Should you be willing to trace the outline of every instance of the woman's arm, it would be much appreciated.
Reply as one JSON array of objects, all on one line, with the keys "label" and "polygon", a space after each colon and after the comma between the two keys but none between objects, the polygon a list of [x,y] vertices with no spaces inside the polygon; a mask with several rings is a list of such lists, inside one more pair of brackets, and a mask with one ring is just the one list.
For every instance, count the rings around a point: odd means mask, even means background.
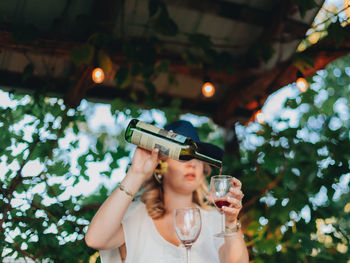
[{"label": "woman's arm", "polygon": [[[221,263],[249,263],[249,256],[247,248],[244,240],[242,231],[240,230],[230,236],[225,236],[225,243],[220,247],[219,252],[219,256]],[[230,192],[227,201],[230,203],[230,207],[222,207],[222,209],[225,214],[225,223],[226,227],[230,229],[237,228],[238,219],[237,219],[242,206],[243,194],[241,190],[242,183],[237,179],[233,177],[233,187],[230,188]]]},{"label": "woman's arm", "polygon": [[223,263],[248,263],[249,261],[249,257],[246,245],[243,238],[243,234],[241,230],[238,231],[231,236],[226,236],[225,239],[225,243],[221,246],[219,250],[219,254],[220,262]]},{"label": "woman's arm", "polygon": [[[118,187],[117,187],[97,211],[90,224],[87,232],[85,236],[85,241],[88,246],[100,250],[116,248],[122,246],[125,242],[124,234],[121,222],[132,200],[132,197]],[[158,149],[154,149],[152,153],[137,147],[134,154],[132,163],[130,168],[121,184],[125,187],[126,190],[135,193],[139,190],[144,181],[151,177],[158,162]]]}]

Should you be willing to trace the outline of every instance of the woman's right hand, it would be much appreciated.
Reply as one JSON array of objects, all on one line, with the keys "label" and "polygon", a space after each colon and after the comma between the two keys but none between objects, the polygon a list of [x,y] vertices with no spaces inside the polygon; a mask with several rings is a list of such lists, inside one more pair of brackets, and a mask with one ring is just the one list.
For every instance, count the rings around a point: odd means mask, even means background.
[{"label": "woman's right hand", "polygon": [[132,162],[129,172],[137,175],[143,177],[144,180],[148,180],[152,176],[157,165],[158,165],[159,157],[158,158],[159,149],[156,148],[151,152],[147,150],[138,147],[135,151]]}]

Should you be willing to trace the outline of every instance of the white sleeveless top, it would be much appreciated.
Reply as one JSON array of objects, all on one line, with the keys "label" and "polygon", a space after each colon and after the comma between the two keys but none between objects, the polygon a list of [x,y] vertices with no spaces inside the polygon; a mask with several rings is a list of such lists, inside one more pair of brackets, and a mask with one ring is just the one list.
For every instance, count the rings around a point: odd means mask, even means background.
[{"label": "white sleeveless top", "polygon": [[[133,202],[130,206],[122,222],[124,232],[127,255],[124,263],[141,263],[145,262],[160,263],[174,263],[185,262],[186,251],[185,247],[181,245],[178,247],[165,240],[157,230],[152,219],[148,214],[145,205],[141,202]],[[208,210],[201,209],[202,225],[201,232],[197,240],[193,245],[191,251],[191,255],[192,263],[212,263],[219,262],[218,250],[224,242],[224,238],[218,238],[213,235],[220,232],[221,224],[220,214],[214,209]],[[119,253],[119,248],[110,250],[100,250],[101,263],[122,263]]]}]

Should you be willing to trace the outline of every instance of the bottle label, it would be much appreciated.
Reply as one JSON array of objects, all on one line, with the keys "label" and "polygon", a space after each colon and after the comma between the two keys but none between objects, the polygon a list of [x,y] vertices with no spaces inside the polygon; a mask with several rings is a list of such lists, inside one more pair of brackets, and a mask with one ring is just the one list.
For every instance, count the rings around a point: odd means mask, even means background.
[{"label": "bottle label", "polygon": [[170,158],[177,160],[179,160],[180,153],[182,148],[178,145],[169,141],[164,140],[166,139],[159,138],[135,129],[133,132],[131,139],[131,143],[135,144],[147,150],[152,151],[152,149],[157,148],[159,149],[159,153]]},{"label": "bottle label", "polygon": [[186,141],[187,137],[183,136],[184,135],[177,134],[173,132],[165,130],[166,129],[159,128],[147,123],[140,121],[136,124],[136,126],[145,130],[147,130],[155,134],[158,134],[162,136],[178,142],[183,143]]}]

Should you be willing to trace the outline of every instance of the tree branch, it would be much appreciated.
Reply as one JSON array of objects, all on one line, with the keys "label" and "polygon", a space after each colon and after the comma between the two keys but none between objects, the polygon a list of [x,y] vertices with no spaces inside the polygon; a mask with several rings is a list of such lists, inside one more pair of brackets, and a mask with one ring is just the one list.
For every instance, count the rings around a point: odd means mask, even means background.
[{"label": "tree branch", "polygon": [[3,230],[3,225],[7,218],[7,213],[10,211],[11,207],[11,202],[13,198],[14,194],[14,192],[17,187],[22,181],[24,177],[22,175],[22,171],[25,165],[29,160],[36,146],[40,141],[40,139],[39,134],[36,139],[32,144],[30,147],[28,156],[27,156],[26,160],[24,160],[19,169],[9,188],[8,193],[8,203],[5,208],[3,213],[3,217],[0,222],[0,234]]},{"label": "tree branch", "polygon": [[275,187],[277,187],[276,186],[282,178],[284,174],[283,171],[285,170],[281,170],[281,171],[278,176],[265,187],[262,190],[259,195],[256,196],[252,198],[247,202],[243,204],[242,210],[244,210],[248,207],[252,205],[257,201],[264,195],[269,191]]},{"label": "tree branch", "polygon": [[28,257],[34,261],[36,262],[38,258],[33,255],[22,249],[21,249],[19,245],[15,243],[14,245],[13,243],[13,247],[19,252],[26,257]]}]

